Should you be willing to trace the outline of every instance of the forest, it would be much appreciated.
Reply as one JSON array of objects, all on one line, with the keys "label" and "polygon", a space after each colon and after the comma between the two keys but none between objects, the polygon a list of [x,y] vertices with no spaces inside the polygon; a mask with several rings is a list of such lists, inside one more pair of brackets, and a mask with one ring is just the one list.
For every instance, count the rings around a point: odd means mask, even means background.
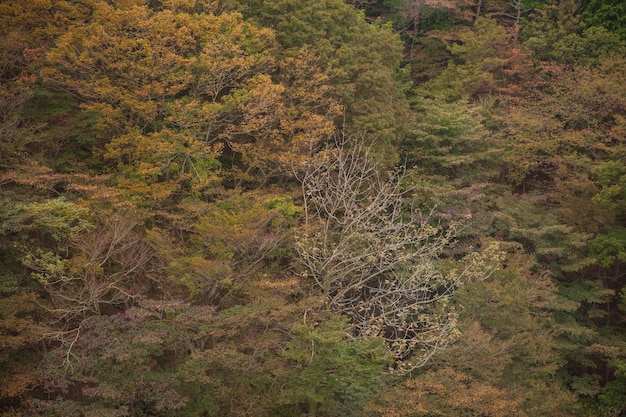
[{"label": "forest", "polygon": [[0,0],[0,417],[99,417],[617,417],[626,416],[626,1],[612,0]]}]

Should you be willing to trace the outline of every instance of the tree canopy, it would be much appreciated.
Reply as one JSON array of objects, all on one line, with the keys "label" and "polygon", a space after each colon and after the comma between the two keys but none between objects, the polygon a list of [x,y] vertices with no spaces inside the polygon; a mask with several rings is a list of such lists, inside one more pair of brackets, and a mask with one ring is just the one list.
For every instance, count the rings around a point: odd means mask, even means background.
[{"label": "tree canopy", "polygon": [[9,417],[44,416],[389,417],[420,416],[619,417],[626,409],[626,107],[624,2],[608,0],[348,0],[5,0],[0,5],[0,415]]}]

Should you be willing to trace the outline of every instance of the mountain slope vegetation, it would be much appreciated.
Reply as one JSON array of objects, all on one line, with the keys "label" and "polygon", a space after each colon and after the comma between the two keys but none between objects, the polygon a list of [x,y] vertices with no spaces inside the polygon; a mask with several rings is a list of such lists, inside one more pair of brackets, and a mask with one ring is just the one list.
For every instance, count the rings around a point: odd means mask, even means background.
[{"label": "mountain slope vegetation", "polygon": [[4,0],[0,5],[0,415],[8,417],[185,416],[281,417],[580,416],[617,417],[626,412],[626,45],[623,2],[615,0],[108,0]]}]

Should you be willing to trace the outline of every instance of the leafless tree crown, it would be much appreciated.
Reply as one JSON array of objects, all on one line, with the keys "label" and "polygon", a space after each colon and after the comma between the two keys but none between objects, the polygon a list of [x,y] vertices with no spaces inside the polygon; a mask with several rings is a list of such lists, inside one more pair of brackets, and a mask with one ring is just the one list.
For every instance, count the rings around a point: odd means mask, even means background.
[{"label": "leafless tree crown", "polygon": [[449,300],[455,289],[470,273],[470,269],[441,271],[439,255],[454,240],[455,226],[444,228],[435,223],[432,209],[421,210],[411,204],[410,192],[402,188],[404,173],[382,173],[372,161],[369,150],[360,144],[349,144],[345,141],[312,166],[302,180],[306,218],[306,233],[298,238],[299,257],[312,278],[326,296],[330,310],[351,317],[351,336],[358,338],[383,337],[396,358],[396,372],[406,372],[424,365],[436,351],[445,347],[455,338],[456,314]]}]

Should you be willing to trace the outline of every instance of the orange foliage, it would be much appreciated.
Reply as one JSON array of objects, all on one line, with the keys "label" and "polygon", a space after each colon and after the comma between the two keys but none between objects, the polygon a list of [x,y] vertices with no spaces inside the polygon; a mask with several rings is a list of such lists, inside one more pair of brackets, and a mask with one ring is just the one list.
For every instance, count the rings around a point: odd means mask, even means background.
[{"label": "orange foliage", "polygon": [[259,169],[266,177],[277,173],[284,174],[301,171],[308,160],[316,154],[333,136],[335,128],[335,120],[342,112],[342,107],[329,96],[329,77],[320,70],[315,61],[315,57],[303,50],[297,57],[285,59],[280,65],[279,83],[274,82],[268,75],[255,76],[233,99],[233,104],[237,107],[240,114],[239,122],[228,127],[223,133],[231,147],[242,154],[248,167]]},{"label": "orange foliage", "polygon": [[370,410],[380,417],[437,416],[514,417],[525,417],[526,415],[519,407],[519,402],[512,393],[476,380],[467,374],[448,367],[434,371],[430,371],[421,376],[407,380],[404,384],[394,388],[384,396],[379,404],[370,405]]},{"label": "orange foliage", "polygon": [[[14,367],[11,367],[7,373],[0,378],[0,399],[3,397],[17,397],[26,393],[36,382],[36,374],[34,370],[22,365],[18,365]],[[3,374],[7,370],[3,369]]]}]

